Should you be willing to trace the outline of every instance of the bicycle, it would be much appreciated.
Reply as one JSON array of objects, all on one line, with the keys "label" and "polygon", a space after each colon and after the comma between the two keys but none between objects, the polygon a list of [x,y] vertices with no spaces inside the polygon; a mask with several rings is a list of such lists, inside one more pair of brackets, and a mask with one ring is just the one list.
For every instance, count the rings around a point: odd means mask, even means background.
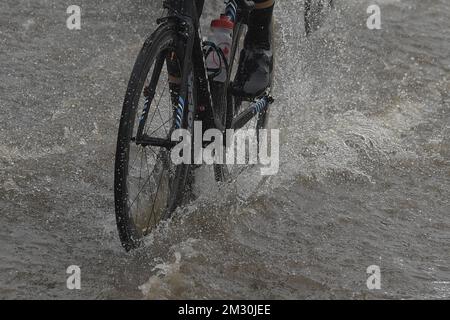
[{"label": "bicycle", "polygon": [[[232,94],[232,78],[236,65],[236,56],[242,41],[248,16],[255,6],[254,1],[236,0],[236,16],[230,58],[227,62],[221,49],[211,44],[209,46],[225,63],[227,78],[225,83],[217,83],[205,64],[205,51],[206,43],[201,39],[199,17],[195,0],[166,0],[162,3],[168,14],[157,21],[158,25],[157,29],[145,42],[135,63],[125,96],[119,129],[116,152],[114,185],[116,221],[122,246],[128,251],[141,245],[144,237],[157,227],[160,221],[170,218],[176,208],[183,204],[189,189],[189,182],[194,166],[189,163],[175,165],[171,160],[170,153],[179,141],[171,141],[171,134],[178,129],[186,129],[194,136],[194,121],[201,120],[210,128],[215,128],[225,133],[227,129],[239,130],[245,126],[254,128],[256,133],[267,125],[268,111],[273,99],[270,95],[270,88],[261,96],[254,99],[245,99]],[[226,165],[216,164],[214,169],[216,181],[226,181],[230,173]],[[143,105],[142,112],[138,114],[139,105]]]}]

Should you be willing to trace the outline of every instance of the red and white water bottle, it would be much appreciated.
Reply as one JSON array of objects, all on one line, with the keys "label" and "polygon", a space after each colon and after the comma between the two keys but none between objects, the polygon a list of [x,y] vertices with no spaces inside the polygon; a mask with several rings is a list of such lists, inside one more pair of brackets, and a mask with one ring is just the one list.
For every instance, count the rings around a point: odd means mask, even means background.
[{"label": "red and white water bottle", "polygon": [[[234,24],[229,17],[225,15],[221,15],[220,19],[216,19],[211,22],[211,33],[208,40],[216,45],[216,47],[220,48],[229,63],[229,57],[231,52],[232,40]],[[206,65],[209,70],[211,74],[219,72],[217,76],[214,79],[214,81],[225,82],[227,77],[227,72],[225,68],[225,64],[220,56],[214,49],[206,56]]]}]

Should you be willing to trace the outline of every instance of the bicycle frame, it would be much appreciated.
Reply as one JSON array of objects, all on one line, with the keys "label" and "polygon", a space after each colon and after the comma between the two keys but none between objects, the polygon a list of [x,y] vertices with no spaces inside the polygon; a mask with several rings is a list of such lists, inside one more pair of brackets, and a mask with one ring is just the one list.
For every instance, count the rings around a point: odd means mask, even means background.
[{"label": "bicycle frame", "polygon": [[[197,87],[201,96],[196,100],[201,100],[204,105],[211,110],[214,116],[214,109],[205,61],[202,46],[202,38],[200,32],[200,21],[195,0],[164,0],[164,6],[169,12],[168,16],[162,19],[159,19],[158,24],[169,19],[176,19],[180,28],[179,33],[185,45],[185,55],[183,63],[183,70],[180,83],[185,84],[180,90],[180,103],[183,104],[187,101],[188,92],[188,88],[187,84],[191,65],[193,66],[193,70],[196,77]],[[185,105],[180,106],[184,109]]]},{"label": "bicycle frame", "polygon": [[[185,43],[185,53],[181,83],[185,84],[180,91],[180,109],[184,109],[188,94],[188,78],[190,74],[190,66],[192,62],[197,83],[198,95],[197,100],[202,102],[203,105],[211,111],[215,126],[220,131],[225,132],[226,126],[217,120],[215,107],[214,107],[205,59],[202,48],[203,48],[200,26],[200,19],[197,8],[196,0],[164,0],[164,6],[168,11],[168,16],[158,20],[158,24],[171,19],[176,19],[180,28],[179,33],[182,39]],[[244,27],[247,23],[248,16],[255,6],[254,2],[245,0],[237,0],[238,5],[233,37],[227,81],[225,86],[229,87],[231,82],[231,75],[234,65],[235,58]],[[241,113],[233,122],[232,129],[238,129],[242,127],[258,113],[263,112],[274,101],[267,93],[264,96],[257,100],[248,108]]]}]

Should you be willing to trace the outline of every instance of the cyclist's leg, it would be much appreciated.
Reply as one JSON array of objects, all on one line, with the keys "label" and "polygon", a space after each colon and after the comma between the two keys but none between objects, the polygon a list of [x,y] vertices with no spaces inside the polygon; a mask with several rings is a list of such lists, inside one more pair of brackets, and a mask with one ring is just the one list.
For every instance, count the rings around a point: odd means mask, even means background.
[{"label": "cyclist's leg", "polygon": [[204,1],[206,0],[197,0],[197,9],[199,13],[199,16],[201,16],[203,9],[204,5]]},{"label": "cyclist's leg", "polygon": [[249,29],[246,37],[247,45],[257,45],[255,46],[266,48],[270,51],[271,45],[272,19],[275,0],[255,0],[256,5],[255,9],[250,16],[248,25]]},{"label": "cyclist's leg", "polygon": [[275,0],[255,0],[256,8],[249,17],[248,30],[245,40],[244,49],[241,54],[238,73],[233,85],[234,94],[245,97],[255,97],[261,95],[270,85],[271,77],[273,70],[272,37],[272,32],[273,25],[272,20]]}]

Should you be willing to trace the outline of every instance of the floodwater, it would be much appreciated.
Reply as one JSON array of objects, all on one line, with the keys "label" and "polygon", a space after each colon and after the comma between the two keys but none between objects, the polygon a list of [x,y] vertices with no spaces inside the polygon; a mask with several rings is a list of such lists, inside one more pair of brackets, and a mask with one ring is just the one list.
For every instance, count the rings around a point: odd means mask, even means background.
[{"label": "floodwater", "polygon": [[[113,200],[113,163],[116,135],[123,97],[132,65],[143,42],[155,27],[155,20],[161,13],[159,1],[129,0],[77,1],[82,8],[82,30],[73,31],[66,29],[67,3],[54,0],[3,0],[0,4],[0,246],[0,298],[79,299],[131,298],[136,299],[223,298],[286,299],[411,299],[450,298],[450,0],[376,0],[381,9],[382,30],[370,30],[366,27],[368,0],[336,0],[336,7],[322,28],[309,38],[304,37],[302,2],[291,0],[278,1],[276,11],[276,36],[277,64],[270,127],[280,130],[280,169],[277,175],[262,178],[257,167],[248,168],[236,180],[219,191],[208,168],[197,170],[196,198],[150,236],[143,248],[128,254],[121,249],[115,227]],[[71,265],[81,266],[81,290],[66,289],[66,268]],[[381,269],[381,290],[368,290],[366,269],[373,264]],[[208,4],[207,13],[217,12],[220,1]]]}]

